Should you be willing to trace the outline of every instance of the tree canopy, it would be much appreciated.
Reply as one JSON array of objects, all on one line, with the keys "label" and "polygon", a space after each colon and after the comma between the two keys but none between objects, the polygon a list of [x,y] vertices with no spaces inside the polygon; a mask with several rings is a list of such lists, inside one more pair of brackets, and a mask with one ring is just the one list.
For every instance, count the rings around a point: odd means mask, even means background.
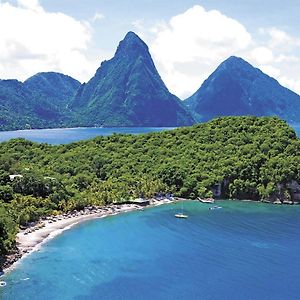
[{"label": "tree canopy", "polygon": [[[289,191],[286,185],[293,180],[300,182],[300,141],[293,130],[283,121],[274,117],[223,117],[205,123],[164,132],[139,135],[123,135],[117,134],[107,137],[98,137],[92,140],[57,146],[35,143],[22,139],[11,140],[0,144],[0,255],[10,249],[13,244],[17,226],[37,219],[41,216],[82,208],[88,205],[103,205],[108,203],[124,201],[141,196],[150,197],[160,192],[170,192],[177,196],[188,198],[211,197],[214,184],[222,184],[222,198],[251,199],[255,200],[264,199],[278,193],[278,183],[284,188],[280,191],[288,197]],[[8,176],[13,174],[22,175],[12,180]]]}]

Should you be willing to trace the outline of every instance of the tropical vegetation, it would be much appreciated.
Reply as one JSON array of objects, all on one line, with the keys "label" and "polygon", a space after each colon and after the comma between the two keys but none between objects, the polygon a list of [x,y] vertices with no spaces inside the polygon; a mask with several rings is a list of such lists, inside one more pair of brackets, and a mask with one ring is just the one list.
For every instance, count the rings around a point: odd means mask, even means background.
[{"label": "tropical vegetation", "polygon": [[[13,247],[16,233],[19,226],[38,219],[42,216],[65,212],[91,205],[101,206],[110,203],[119,203],[135,197],[151,197],[159,193],[172,193],[176,196],[194,199],[198,197],[211,197],[213,186],[219,182],[222,186],[222,197],[226,198],[251,199],[256,200],[269,198],[279,193],[285,197],[291,197],[287,184],[293,180],[300,182],[300,141],[293,130],[283,121],[275,117],[223,117],[205,123],[164,132],[139,135],[123,135],[117,134],[107,137],[102,136],[88,141],[56,146],[35,143],[22,139],[11,140],[0,144],[0,250],[2,256]],[[278,183],[284,188],[278,190]]]}]

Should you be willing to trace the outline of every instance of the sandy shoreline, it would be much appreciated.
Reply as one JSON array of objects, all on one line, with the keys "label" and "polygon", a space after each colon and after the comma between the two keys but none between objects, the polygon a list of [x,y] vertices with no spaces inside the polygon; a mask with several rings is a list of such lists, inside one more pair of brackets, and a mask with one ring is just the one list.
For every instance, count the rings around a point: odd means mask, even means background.
[{"label": "sandy shoreline", "polygon": [[[77,211],[67,214],[56,216],[48,217],[43,220],[34,226],[28,228],[19,232],[16,239],[18,252],[9,257],[11,261],[8,260],[8,266],[4,267],[3,272],[5,274],[10,271],[25,257],[36,251],[46,242],[79,223],[90,220],[115,215],[122,213],[138,210],[143,210],[143,207],[136,204],[121,204],[117,205],[112,205],[96,208],[87,208],[81,211]],[[152,207],[172,202],[175,200],[166,199],[158,200],[150,199],[150,204],[145,207]]]}]

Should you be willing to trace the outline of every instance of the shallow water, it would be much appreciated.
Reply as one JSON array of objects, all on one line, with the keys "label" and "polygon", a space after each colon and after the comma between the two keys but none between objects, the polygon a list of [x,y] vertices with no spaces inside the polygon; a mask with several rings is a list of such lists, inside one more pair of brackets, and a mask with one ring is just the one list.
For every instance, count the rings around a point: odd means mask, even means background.
[{"label": "shallow water", "polygon": [[24,259],[15,270],[3,278],[7,283],[6,287],[0,289],[0,299],[54,299],[74,299],[78,300],[95,299],[299,299],[300,291],[300,260],[299,256],[300,242],[299,230],[300,226],[300,206],[277,206],[251,202],[221,201],[217,204],[224,208],[217,210],[209,210],[207,205],[192,201],[183,203],[184,212],[190,216],[186,220],[174,218],[174,214],[182,209],[180,204],[172,204],[163,206],[87,222],[79,225],[48,242],[41,250]]}]

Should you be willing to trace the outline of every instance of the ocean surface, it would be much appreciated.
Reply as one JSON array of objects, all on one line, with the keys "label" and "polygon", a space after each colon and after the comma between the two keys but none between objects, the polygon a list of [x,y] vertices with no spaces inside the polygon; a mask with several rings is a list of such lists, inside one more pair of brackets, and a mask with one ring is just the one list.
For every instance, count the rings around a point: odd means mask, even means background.
[{"label": "ocean surface", "polygon": [[127,134],[139,134],[153,132],[157,132],[165,130],[170,130],[175,128],[169,127],[113,127],[109,128],[67,128],[45,129],[24,130],[12,131],[0,131],[0,142],[9,140],[15,138],[24,138],[33,142],[46,143],[55,145],[60,144],[66,144],[79,141],[93,138],[97,136],[108,136],[114,133]]},{"label": "ocean surface", "polygon": [[124,299],[256,299],[288,300],[300,299],[300,206],[278,206],[251,202],[221,201],[217,203],[223,209],[209,210],[209,205],[188,201],[183,203],[183,211],[189,215],[188,219],[175,219],[174,214],[182,209],[180,203],[167,205],[83,223],[76,226],[44,245],[39,252],[34,253],[23,260],[12,272],[1,279],[7,281],[7,286],[0,289],[0,300],[29,300],[41,299],[46,300]]},{"label": "ocean surface", "polygon": [[[170,130],[175,128],[165,127],[113,127],[109,128],[69,128],[47,129],[22,130],[14,131],[0,131],[0,142],[8,140],[14,138],[24,138],[35,142],[53,144],[55,145],[60,144],[66,144],[82,140],[85,140],[93,138],[97,136],[106,136],[114,134],[112,133],[131,134],[139,134],[151,132],[158,132],[164,130]],[[300,124],[293,124],[289,126],[294,128],[298,136],[300,137]]]}]

